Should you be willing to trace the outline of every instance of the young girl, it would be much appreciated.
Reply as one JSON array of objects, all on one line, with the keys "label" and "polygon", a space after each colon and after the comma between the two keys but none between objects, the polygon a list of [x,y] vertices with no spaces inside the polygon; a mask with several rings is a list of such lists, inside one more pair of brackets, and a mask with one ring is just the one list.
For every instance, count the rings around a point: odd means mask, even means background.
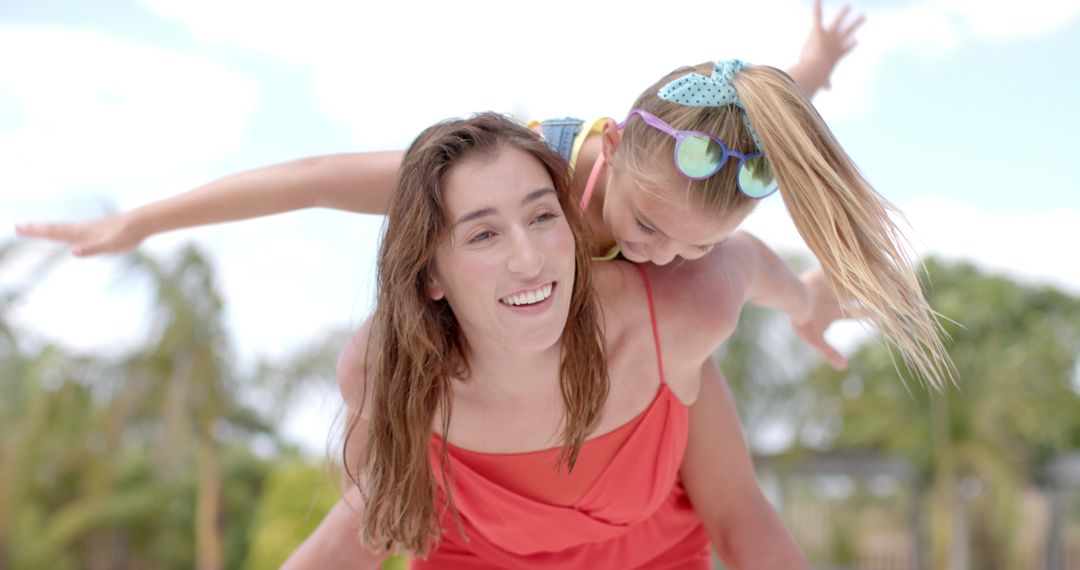
[{"label": "young girl", "polygon": [[[699,368],[726,335],[754,276],[722,269],[708,258],[677,269],[590,260],[581,214],[569,193],[564,162],[533,133],[500,116],[488,114],[427,128],[406,153],[393,197],[378,262],[378,298],[374,316],[363,327],[339,366],[340,387],[353,419],[346,437],[345,463],[352,482],[352,508],[342,501],[287,564],[287,568],[376,567],[385,551],[411,552],[414,568],[710,568],[709,538],[730,568],[794,568],[808,567],[758,488],[735,416],[720,381],[700,384]],[[686,298],[680,292],[699,283],[725,283],[721,294]]]}]

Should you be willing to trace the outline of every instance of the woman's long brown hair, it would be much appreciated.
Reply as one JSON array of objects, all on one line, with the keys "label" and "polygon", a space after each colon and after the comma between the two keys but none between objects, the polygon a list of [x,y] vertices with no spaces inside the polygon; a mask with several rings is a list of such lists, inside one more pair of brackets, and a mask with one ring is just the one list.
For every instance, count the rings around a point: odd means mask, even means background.
[{"label": "woman's long brown hair", "polygon": [[[575,236],[576,273],[568,318],[561,340],[560,385],[565,408],[559,463],[572,469],[584,439],[598,422],[609,388],[598,304],[591,287],[589,242],[584,219],[571,196],[567,165],[537,134],[501,115],[486,112],[467,119],[446,121],[426,129],[410,146],[400,167],[378,259],[378,293],[368,350],[371,366],[367,367],[366,392],[359,400],[370,398],[365,438],[358,463],[345,456],[346,471],[365,496],[361,538],[367,546],[383,551],[423,555],[439,540],[444,512],[437,508],[437,487],[429,450],[436,413],[441,413],[442,433],[447,433],[451,418],[452,381],[469,381],[466,341],[447,302],[430,300],[426,286],[437,248],[449,236],[450,226],[445,208],[443,184],[448,171],[467,156],[497,160],[503,148],[519,148],[536,158],[550,174],[561,208]],[[456,516],[448,460],[444,448],[438,465],[449,510]],[[355,410],[345,441],[357,436],[360,410]]]}]

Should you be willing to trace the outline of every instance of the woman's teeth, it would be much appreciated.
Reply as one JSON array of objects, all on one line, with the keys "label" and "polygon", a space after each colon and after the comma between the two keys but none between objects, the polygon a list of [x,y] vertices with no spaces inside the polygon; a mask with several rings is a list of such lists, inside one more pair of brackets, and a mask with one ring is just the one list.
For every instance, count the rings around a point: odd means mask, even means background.
[{"label": "woman's teeth", "polygon": [[549,283],[535,290],[524,292],[502,298],[501,301],[505,304],[514,306],[534,304],[545,300],[551,295],[553,284]]}]

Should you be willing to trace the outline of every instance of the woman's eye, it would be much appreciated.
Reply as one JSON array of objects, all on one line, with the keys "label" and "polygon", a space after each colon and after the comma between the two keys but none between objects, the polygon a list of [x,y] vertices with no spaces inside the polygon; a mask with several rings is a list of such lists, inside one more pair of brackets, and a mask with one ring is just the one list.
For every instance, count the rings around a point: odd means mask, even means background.
[{"label": "woman's eye", "polygon": [[640,219],[635,218],[635,222],[640,230],[647,234],[655,234],[656,232],[652,227],[647,226],[639,220]]},{"label": "woman's eye", "polygon": [[482,231],[470,238],[467,243],[471,244],[478,243],[485,241],[491,238],[495,234],[490,231]]},{"label": "woman's eye", "polygon": [[535,223],[542,223],[550,221],[556,219],[559,215],[553,212],[546,212],[538,215],[534,220]]}]

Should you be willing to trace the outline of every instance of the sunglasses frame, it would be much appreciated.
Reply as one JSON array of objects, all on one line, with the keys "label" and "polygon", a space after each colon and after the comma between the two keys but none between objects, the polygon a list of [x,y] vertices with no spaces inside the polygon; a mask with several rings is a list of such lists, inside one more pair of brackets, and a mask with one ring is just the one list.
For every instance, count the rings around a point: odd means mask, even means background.
[{"label": "sunglasses frame", "polygon": [[[714,175],[721,169],[728,159],[733,157],[738,159],[737,171],[741,171],[747,160],[764,156],[762,151],[744,154],[729,149],[720,138],[711,133],[700,131],[689,131],[675,129],[658,117],[642,109],[632,109],[618,127],[621,131],[634,115],[639,116],[646,124],[674,138],[676,142],[673,158],[676,167],[680,174],[689,179],[700,180],[708,178]],[[685,172],[679,162],[678,155],[684,141],[695,136],[707,137],[719,145],[723,153],[714,171],[702,176],[692,176]],[[737,175],[737,184],[741,193],[750,198],[755,199],[765,198],[775,192],[779,187],[774,187],[769,193],[761,196],[755,196],[743,190],[741,182]],[[775,184],[775,176],[772,183]]]}]

